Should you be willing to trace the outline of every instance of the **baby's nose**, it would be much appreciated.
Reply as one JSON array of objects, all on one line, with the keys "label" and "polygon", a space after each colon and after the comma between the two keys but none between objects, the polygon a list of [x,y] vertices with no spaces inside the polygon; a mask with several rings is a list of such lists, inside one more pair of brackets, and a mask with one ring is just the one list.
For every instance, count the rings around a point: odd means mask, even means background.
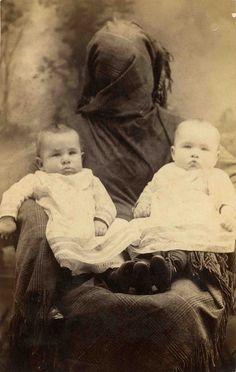
[{"label": "baby's nose", "polygon": [[65,155],[62,156],[61,161],[63,164],[69,163],[70,161],[70,160],[69,156],[65,154]]},{"label": "baby's nose", "polygon": [[199,156],[197,152],[193,152],[191,155],[192,158],[198,158]]}]

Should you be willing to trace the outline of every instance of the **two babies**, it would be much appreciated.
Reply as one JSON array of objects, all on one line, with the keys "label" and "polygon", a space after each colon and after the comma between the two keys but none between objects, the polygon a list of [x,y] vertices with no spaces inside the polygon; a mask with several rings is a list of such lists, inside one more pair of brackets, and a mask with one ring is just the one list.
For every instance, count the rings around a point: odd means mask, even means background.
[{"label": "two babies", "polygon": [[[108,272],[117,290],[128,291],[130,286],[135,287],[137,293],[149,293],[153,285],[160,291],[165,291],[176,276],[187,267],[187,251],[194,250],[225,252],[233,251],[233,241],[231,233],[234,229],[236,210],[236,198],[234,189],[228,176],[221,170],[214,168],[218,158],[220,137],[218,131],[209,123],[197,120],[182,122],[178,127],[175,136],[174,144],[171,148],[173,162],[163,167],[156,173],[139,198],[134,210],[134,219],[126,229],[118,229],[117,233],[112,233],[116,212],[115,206],[101,182],[89,169],[84,169],[82,165],[82,155],[79,137],[76,131],[62,124],[43,130],[38,137],[36,161],[39,169],[35,174],[29,174],[4,193],[0,209],[0,235],[6,238],[15,231],[18,211],[25,198],[33,198],[43,207],[49,218],[46,233],[49,244],[61,267],[68,267],[74,275],[93,270],[94,264],[100,265],[98,272]],[[124,262],[120,254],[128,245],[132,261]],[[216,231],[221,225],[226,235],[210,242],[209,237],[217,236]],[[97,244],[96,236],[105,238],[102,244]],[[131,245],[139,236],[138,245]],[[197,235],[202,238],[196,242]]]}]

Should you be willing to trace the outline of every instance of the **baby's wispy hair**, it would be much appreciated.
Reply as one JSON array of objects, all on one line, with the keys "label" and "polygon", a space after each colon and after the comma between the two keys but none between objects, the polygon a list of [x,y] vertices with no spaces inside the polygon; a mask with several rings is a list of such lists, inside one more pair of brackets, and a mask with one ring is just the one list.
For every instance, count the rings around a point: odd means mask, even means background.
[{"label": "baby's wispy hair", "polygon": [[40,131],[36,139],[36,156],[39,157],[40,157],[41,150],[42,148],[42,144],[45,137],[48,133],[53,133],[58,134],[70,132],[72,131],[76,133],[78,137],[79,142],[80,144],[80,138],[78,133],[72,126],[62,123],[54,123],[47,126]]}]

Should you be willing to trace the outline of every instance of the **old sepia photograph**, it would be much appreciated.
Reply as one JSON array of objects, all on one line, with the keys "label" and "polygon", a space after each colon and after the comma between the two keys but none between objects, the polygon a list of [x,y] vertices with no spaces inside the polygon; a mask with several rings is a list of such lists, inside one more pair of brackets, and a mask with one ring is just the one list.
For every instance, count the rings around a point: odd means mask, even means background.
[{"label": "old sepia photograph", "polygon": [[0,372],[236,372],[236,260],[235,251],[236,229],[236,0],[0,0],[0,279]]}]

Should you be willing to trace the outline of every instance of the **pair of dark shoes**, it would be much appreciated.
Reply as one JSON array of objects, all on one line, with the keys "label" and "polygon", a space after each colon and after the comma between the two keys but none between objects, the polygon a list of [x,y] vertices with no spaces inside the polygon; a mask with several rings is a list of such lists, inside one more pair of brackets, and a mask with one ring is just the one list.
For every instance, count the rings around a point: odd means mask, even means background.
[{"label": "pair of dark shoes", "polygon": [[110,272],[109,277],[109,287],[115,292],[128,293],[131,287],[135,288],[136,294],[148,294],[152,293],[152,287],[155,286],[159,292],[163,292],[170,288],[172,275],[171,267],[168,262],[161,255],[157,255],[152,257],[150,264],[145,261],[140,260],[134,261],[128,261],[123,264],[117,269]]},{"label": "pair of dark shoes", "polygon": [[134,264],[133,273],[134,285],[137,294],[147,294],[152,293],[154,285],[156,288],[157,292],[164,292],[169,289],[171,285],[172,275],[172,267],[170,264],[170,262],[160,255],[156,255],[152,257],[150,264],[144,261],[138,261]]},{"label": "pair of dark shoes", "polygon": [[150,276],[149,267],[146,263],[140,261],[134,262],[136,261],[127,261],[118,268],[110,271],[106,281],[110,289],[114,292],[129,293],[130,288],[135,288],[137,294],[147,294],[151,292],[151,280]]},{"label": "pair of dark shoes", "polygon": [[109,269],[106,282],[107,282],[109,288],[114,292],[128,293],[130,288],[132,285],[133,270],[135,262],[131,261],[126,261],[125,263],[121,265],[118,269]]}]

